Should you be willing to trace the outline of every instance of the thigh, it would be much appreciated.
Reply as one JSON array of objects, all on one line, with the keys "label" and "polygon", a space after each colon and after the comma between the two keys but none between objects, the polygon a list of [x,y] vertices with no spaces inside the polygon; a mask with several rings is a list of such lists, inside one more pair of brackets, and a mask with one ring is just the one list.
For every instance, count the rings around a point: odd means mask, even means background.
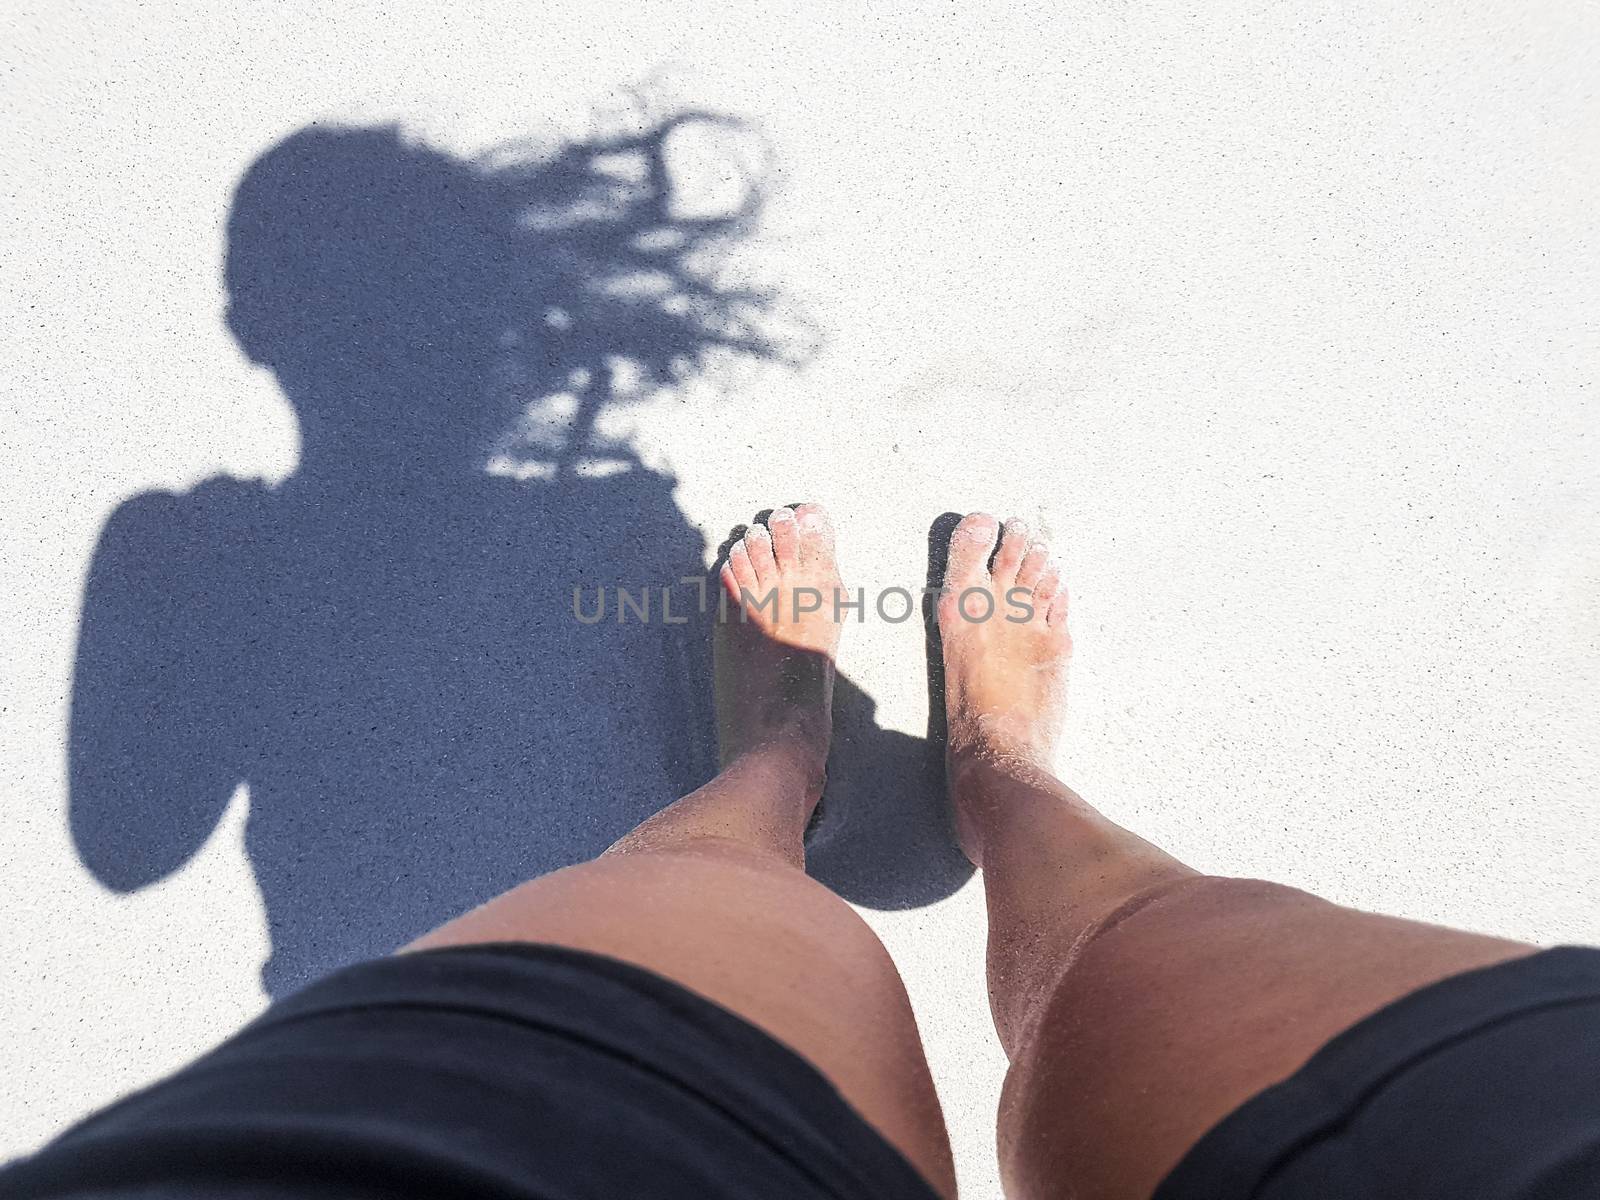
[{"label": "thigh", "polygon": [[999,1114],[1002,1170],[1016,1200],[1049,1196],[1145,1198],[1210,1127],[1251,1097],[1292,1074],[1332,1037],[1403,995],[1448,976],[1534,952],[1531,946],[1345,909],[1296,890],[1256,881],[1198,877],[1162,886],[1126,902],[1083,941],[1012,1067]]},{"label": "thigh", "polygon": [[690,847],[610,855],[531,881],[423,938],[410,949],[507,941],[550,943],[607,955],[645,967],[721,1004],[801,1054],[822,1072],[842,1095],[944,1195],[954,1195],[954,1173],[945,1128],[905,988],[884,947],[852,908],[801,870],[738,843],[706,839]]}]

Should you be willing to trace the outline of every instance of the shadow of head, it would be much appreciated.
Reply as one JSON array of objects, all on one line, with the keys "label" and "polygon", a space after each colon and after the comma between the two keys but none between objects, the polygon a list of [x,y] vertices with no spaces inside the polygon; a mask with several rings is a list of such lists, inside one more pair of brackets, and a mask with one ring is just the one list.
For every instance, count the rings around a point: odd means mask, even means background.
[{"label": "shadow of head", "polygon": [[[228,324],[248,358],[275,371],[299,417],[310,464],[325,450],[346,468],[376,460],[426,463],[494,450],[529,406],[559,398],[542,429],[520,430],[522,455],[550,466],[570,466],[590,450],[597,416],[607,403],[636,401],[727,354],[796,360],[806,352],[803,333],[782,331],[768,292],[732,283],[724,249],[750,227],[763,201],[750,130],[721,115],[687,111],[640,132],[567,144],[551,153],[511,145],[474,158],[456,157],[409,137],[397,127],[309,126],[275,145],[255,162],[237,188],[227,227]],[[707,196],[705,160],[719,185]]]}]

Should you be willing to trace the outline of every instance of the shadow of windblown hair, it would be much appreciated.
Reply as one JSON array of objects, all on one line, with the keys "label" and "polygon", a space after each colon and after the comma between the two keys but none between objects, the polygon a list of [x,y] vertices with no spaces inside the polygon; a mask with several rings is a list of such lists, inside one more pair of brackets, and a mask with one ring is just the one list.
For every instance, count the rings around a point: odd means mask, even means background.
[{"label": "shadow of windblown hair", "polygon": [[[728,251],[753,231],[767,194],[759,166],[733,151],[757,141],[748,126],[727,116],[699,110],[680,112],[641,131],[564,143],[552,153],[513,143],[472,158],[453,157],[395,127],[311,126],[264,153],[240,183],[230,219],[227,282],[236,328],[256,358],[282,369],[301,356],[325,365],[331,340],[347,361],[367,361],[409,377],[486,378],[485,402],[505,422],[544,399],[564,397],[559,447],[524,440],[515,453],[545,453],[556,467],[573,464],[590,449],[598,416],[607,404],[633,402],[738,357],[798,364],[809,355],[815,339],[805,323],[784,312],[773,291],[741,277]],[[673,157],[692,142],[719,155],[738,196],[709,213],[684,213],[685,180]]]}]

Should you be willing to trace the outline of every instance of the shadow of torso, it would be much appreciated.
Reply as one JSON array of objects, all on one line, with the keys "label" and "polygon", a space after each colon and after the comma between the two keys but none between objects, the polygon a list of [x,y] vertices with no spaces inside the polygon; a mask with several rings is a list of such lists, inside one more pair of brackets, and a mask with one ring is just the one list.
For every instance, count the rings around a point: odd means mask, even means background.
[{"label": "shadow of torso", "polygon": [[280,489],[216,479],[186,495],[150,494],[127,502],[108,525],[89,580],[73,712],[73,829],[81,856],[101,880],[122,891],[142,886],[182,864],[211,830],[238,782],[250,786],[247,844],[271,927],[272,951],[263,980],[274,995],[341,963],[392,948],[530,876],[587,858],[714,771],[706,624],[575,619],[573,588],[661,586],[703,572],[703,541],[673,504],[671,478],[640,468],[605,478],[526,482],[477,475],[444,495],[347,499],[295,478]]},{"label": "shadow of torso", "polygon": [[[70,823],[79,858],[106,887],[128,892],[170,875],[198,851],[242,783],[251,795],[246,845],[265,903],[273,948],[264,979],[274,995],[342,963],[387,951],[530,877],[589,857],[715,771],[707,620],[578,620],[573,588],[663,589],[704,574],[705,542],[674,502],[674,481],[603,432],[602,412],[647,399],[720,356],[792,361],[766,320],[774,305],[761,291],[722,277],[717,249],[746,231],[761,201],[758,183],[720,216],[677,214],[669,151],[675,137],[730,128],[714,114],[686,113],[639,134],[577,142],[543,155],[459,159],[388,128],[306,127],[261,155],[240,182],[228,221],[227,322],[246,358],[272,371],[301,426],[301,464],[280,487],[219,477],[183,494],[149,493],[122,504],[104,529],[86,587],[69,729]],[[851,899],[891,908],[945,896],[971,873],[949,838],[935,743],[878,729],[872,699],[841,680],[829,827],[819,830],[812,870]],[[509,462],[518,478],[487,473],[494,461]]]}]

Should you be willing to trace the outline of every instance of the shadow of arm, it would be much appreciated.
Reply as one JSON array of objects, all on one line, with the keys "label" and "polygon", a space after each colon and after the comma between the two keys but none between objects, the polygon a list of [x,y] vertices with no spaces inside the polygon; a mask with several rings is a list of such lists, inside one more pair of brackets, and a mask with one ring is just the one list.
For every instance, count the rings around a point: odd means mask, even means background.
[{"label": "shadow of arm", "polygon": [[153,492],[123,504],[105,526],[88,576],[75,663],[68,738],[69,822],[75,848],[86,869],[105,887],[123,893],[151,884],[181,867],[211,834],[241,776],[235,700],[228,692],[237,680],[218,637],[234,590],[216,569],[223,556],[210,532],[203,493],[182,497]]}]

